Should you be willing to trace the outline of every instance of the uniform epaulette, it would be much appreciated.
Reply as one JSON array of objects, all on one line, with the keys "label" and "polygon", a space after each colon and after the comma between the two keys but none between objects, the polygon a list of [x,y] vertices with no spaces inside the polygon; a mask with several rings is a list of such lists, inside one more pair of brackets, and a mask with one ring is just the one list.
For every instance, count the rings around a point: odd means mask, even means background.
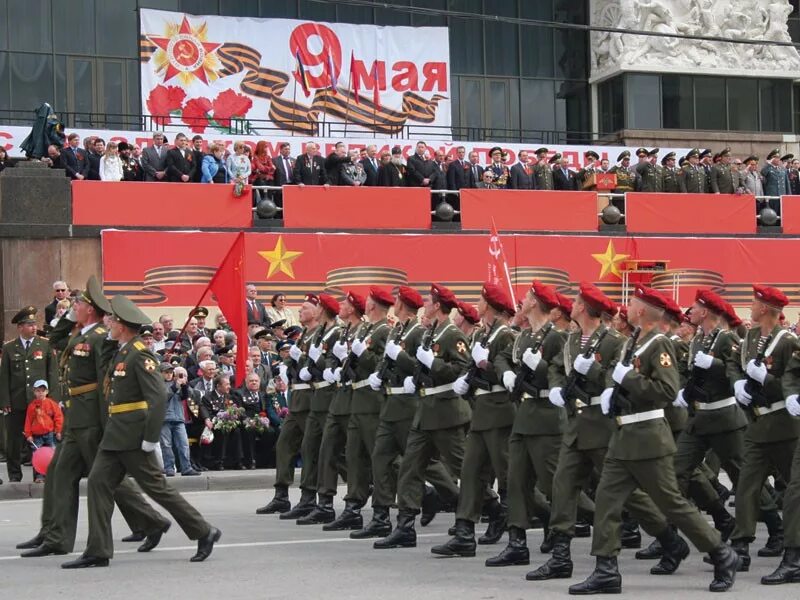
[{"label": "uniform epaulette", "polygon": [[105,334],[107,333],[107,329],[106,329],[102,326],[97,326],[94,331],[99,334]]},{"label": "uniform epaulette", "polygon": [[142,351],[146,349],[146,345],[142,342],[137,340],[133,344],[134,348],[135,348],[140,351]]}]

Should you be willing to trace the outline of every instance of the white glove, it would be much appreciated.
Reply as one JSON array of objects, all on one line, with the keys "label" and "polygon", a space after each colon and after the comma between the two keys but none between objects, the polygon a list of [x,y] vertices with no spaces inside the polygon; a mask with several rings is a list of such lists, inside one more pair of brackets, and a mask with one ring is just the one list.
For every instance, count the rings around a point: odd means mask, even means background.
[{"label": "white glove", "polygon": [[403,387],[404,393],[409,394],[413,394],[417,391],[413,381],[413,376],[407,376],[403,382]]},{"label": "white glove", "polygon": [[763,384],[765,379],[767,375],[767,367],[762,362],[760,365],[756,365],[755,360],[750,360],[747,365],[746,372],[748,376],[762,384]]},{"label": "white glove", "polygon": [[321,344],[318,346],[314,345],[310,346],[309,351],[308,349],[308,354],[311,360],[316,363],[321,355],[322,353]]},{"label": "white glove", "polygon": [[306,382],[311,380],[312,376],[308,368],[307,367],[303,367],[299,372],[299,376],[302,381]]},{"label": "white glove", "polygon": [[752,396],[746,392],[745,388],[747,381],[743,379],[741,380],[737,380],[734,384],[735,399],[741,404],[745,406],[749,406],[752,401]]},{"label": "white glove", "polygon": [[575,359],[573,364],[573,368],[582,375],[586,375],[589,371],[594,363],[596,362],[594,356],[586,358],[580,353]]},{"label": "white glove", "polygon": [[699,368],[707,370],[712,366],[713,361],[713,357],[699,350],[695,355],[693,364]]},{"label": "white glove", "polygon": [[509,370],[504,372],[502,380],[505,388],[510,392],[512,392],[515,386],[516,379],[516,375],[514,372]]},{"label": "white glove", "polygon": [[431,368],[434,360],[434,352],[430,349],[425,350],[421,345],[417,350],[416,357],[418,361],[424,365],[429,369]]},{"label": "white glove", "polygon": [[333,377],[335,382],[341,382],[341,373],[342,369],[341,367],[337,367],[333,372]]},{"label": "white glove", "polygon": [[327,382],[331,384],[335,383],[334,373],[333,372],[331,368],[325,368],[323,371],[323,379]]},{"label": "white glove", "polygon": [[375,391],[380,391],[382,388],[382,381],[377,372],[374,372],[369,375],[368,380],[370,387]]},{"label": "white glove", "polygon": [[156,459],[157,464],[159,469],[163,471],[164,467],[164,463],[162,451],[160,443],[157,443],[155,449],[153,453]]},{"label": "white glove", "polygon": [[611,402],[611,398],[613,394],[613,388],[605,388],[601,395],[601,409],[604,415],[608,415],[610,410]]},{"label": "white glove", "polygon": [[786,400],[786,409],[791,415],[796,417],[800,415],[800,403],[798,400],[798,394],[794,394],[789,396]]},{"label": "white glove", "polygon": [[348,354],[348,348],[346,343],[336,341],[333,347],[333,353],[336,358],[340,361],[344,361]]},{"label": "white glove", "polygon": [[550,389],[549,396],[549,401],[554,405],[558,407],[565,407],[565,400],[562,395],[562,387],[555,387]]},{"label": "white glove", "polygon": [[672,403],[674,407],[683,408],[688,408],[688,404],[684,397],[684,389],[680,389],[675,399]]},{"label": "white glove", "polygon": [[396,361],[399,354],[402,350],[401,346],[392,340],[386,341],[385,350],[385,355],[392,360]]},{"label": "white glove", "polygon": [[287,374],[288,368],[285,364],[281,364],[279,367],[279,376],[282,381],[287,385],[289,384],[289,380]]},{"label": "white glove", "polygon": [[355,356],[360,357],[364,352],[367,348],[367,344],[363,341],[359,339],[355,339],[352,343],[351,350]]},{"label": "white glove", "polygon": [[542,356],[540,351],[534,354],[529,347],[523,354],[522,359],[523,363],[529,367],[533,372],[538,366],[538,365],[542,359]]},{"label": "white glove", "polygon": [[291,346],[290,347],[289,354],[292,359],[297,362],[301,357],[302,356],[302,352],[299,347],[299,346],[295,344]]},{"label": "white glove", "polygon": [[617,383],[621,385],[622,381],[629,372],[633,370],[633,365],[626,366],[619,362],[618,362],[615,367],[612,373],[612,379]]},{"label": "white glove", "polygon": [[483,347],[483,345],[479,343],[475,343],[471,351],[472,357],[476,365],[479,365],[485,361],[488,361],[489,353],[489,349]]},{"label": "white glove", "polygon": [[462,376],[453,381],[453,390],[457,395],[462,396],[468,393],[470,387],[466,380],[466,376]]},{"label": "white glove", "polygon": [[153,452],[159,444],[159,442],[149,442],[145,440],[143,440],[141,446],[141,450],[148,453]]}]

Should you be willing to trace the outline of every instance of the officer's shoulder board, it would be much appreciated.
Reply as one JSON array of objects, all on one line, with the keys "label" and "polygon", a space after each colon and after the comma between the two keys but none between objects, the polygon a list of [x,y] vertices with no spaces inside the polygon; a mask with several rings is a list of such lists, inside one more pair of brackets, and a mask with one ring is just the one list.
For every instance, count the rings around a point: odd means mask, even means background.
[{"label": "officer's shoulder board", "polygon": [[133,343],[134,348],[135,348],[140,351],[144,351],[147,347],[144,343],[138,340]]},{"label": "officer's shoulder board", "polygon": [[99,326],[95,328],[94,332],[101,335],[105,335],[107,333],[107,329],[106,328],[102,326]]}]

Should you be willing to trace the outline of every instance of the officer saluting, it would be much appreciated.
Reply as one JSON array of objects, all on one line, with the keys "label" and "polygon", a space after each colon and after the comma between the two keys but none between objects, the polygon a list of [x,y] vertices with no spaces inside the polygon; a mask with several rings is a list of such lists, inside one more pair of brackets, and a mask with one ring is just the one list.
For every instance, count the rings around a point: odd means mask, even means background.
[{"label": "officer saluting", "polygon": [[682,173],[679,181],[680,191],[684,193],[705,193],[707,188],[707,179],[706,172],[700,164],[700,153],[699,149],[692,149],[686,156],[686,162],[682,168]]},{"label": "officer saluting", "polygon": [[680,191],[680,186],[679,182],[680,176],[680,170],[675,166],[676,160],[676,155],[674,152],[670,152],[662,158],[661,163],[663,170],[663,191],[666,193],[676,193]]},{"label": "officer saluting", "polygon": [[534,189],[541,190],[554,190],[554,185],[552,169],[547,159],[548,149],[542,146],[535,151],[537,162],[533,169],[534,175]]},{"label": "officer saluting", "polygon": [[112,300],[111,338],[120,343],[106,378],[108,406],[108,419],[88,481],[89,527],[87,547],[82,556],[61,566],[67,569],[107,566],[113,554],[111,523],[114,493],[127,474],[132,476],[142,490],[173,516],[190,539],[198,540],[197,552],[191,559],[192,563],[206,560],[221,535],[220,530],[208,524],[194,507],[167,483],[155,451],[159,443],[160,433],[166,410],[166,393],[163,381],[157,370],[157,360],[137,335],[141,325],[151,321],[128,297],[118,296]]},{"label": "officer saluting", "polygon": [[[779,149],[774,149],[767,155],[767,164],[761,169],[761,174],[764,179],[763,187],[765,196],[774,196],[776,197],[791,194],[788,173],[781,160]],[[769,201],[769,207],[779,213],[780,208],[780,198],[771,198]]]}]

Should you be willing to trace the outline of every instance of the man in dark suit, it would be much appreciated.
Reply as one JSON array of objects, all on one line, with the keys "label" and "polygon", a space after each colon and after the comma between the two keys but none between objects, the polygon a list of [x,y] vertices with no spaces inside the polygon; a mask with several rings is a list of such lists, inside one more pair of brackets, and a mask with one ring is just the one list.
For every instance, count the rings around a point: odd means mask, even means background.
[{"label": "man in dark suit", "polygon": [[166,157],[168,148],[165,144],[165,137],[163,133],[157,132],[153,134],[153,144],[143,149],[141,155],[141,165],[145,175],[145,181],[161,181],[166,179]]},{"label": "man in dark suit", "polygon": [[200,166],[201,166],[204,155],[203,148],[203,137],[199,135],[195,135],[192,139],[192,158],[195,166],[194,175],[191,181],[198,183],[200,182],[202,174]]},{"label": "man in dark suit", "polygon": [[457,153],[457,158],[451,162],[447,170],[446,178],[447,180],[447,189],[452,190],[459,190],[463,188],[472,188],[476,186],[475,174],[475,170],[471,164],[465,159],[466,155],[466,150],[464,146],[460,146],[456,149]]},{"label": "man in dark suit", "polygon": [[553,172],[554,190],[575,190],[575,175],[569,170],[565,159],[562,159],[561,154],[557,153],[548,161],[554,165]]},{"label": "man in dark suit", "polygon": [[479,154],[475,151],[471,151],[468,156],[474,185],[470,187],[477,187],[479,182],[481,182],[484,170],[484,167],[479,164]]},{"label": "man in dark suit", "polygon": [[377,186],[377,179],[379,164],[376,154],[377,149],[375,145],[369,145],[366,149],[366,157],[360,160],[366,174],[366,180],[364,184],[366,186]]},{"label": "man in dark suit", "polygon": [[265,308],[262,303],[257,300],[257,287],[253,284],[247,284],[245,289],[246,295],[246,303],[248,323],[255,323],[267,327],[271,324]]},{"label": "man in dark suit", "polygon": [[305,147],[305,153],[297,157],[294,167],[293,179],[295,184],[300,185],[329,185],[325,165],[325,161],[317,154],[318,148],[317,144],[313,142],[308,142]]},{"label": "man in dark suit", "polygon": [[343,185],[340,174],[344,164],[350,162],[350,158],[346,146],[343,142],[336,142],[334,151],[329,154],[325,160],[325,166],[327,181],[330,185]]},{"label": "man in dark suit", "polygon": [[[295,161],[291,154],[291,146],[288,142],[279,143],[279,155],[272,160],[275,167],[274,182],[275,186],[293,185],[294,166]],[[272,193],[272,198],[278,207],[282,207],[282,191],[276,191]]]},{"label": "man in dark suit", "polygon": [[54,297],[51,303],[45,306],[44,314],[45,316],[44,327],[45,331],[49,331],[50,327],[50,322],[56,317],[57,306],[58,302],[67,298],[70,292],[68,285],[63,281],[55,281],[53,284]]},{"label": "man in dark suit", "polygon": [[508,187],[509,189],[528,190],[533,189],[533,177],[532,170],[528,162],[528,155],[527,151],[523,150],[518,153],[519,162],[511,167],[511,175]]},{"label": "man in dark suit", "polygon": [[406,167],[402,158],[402,148],[399,146],[393,146],[390,157],[388,161],[382,160],[381,166],[379,167],[377,179],[377,185],[385,187],[400,187],[405,185]]},{"label": "man in dark suit", "polygon": [[176,136],[175,143],[175,147],[169,150],[166,157],[166,164],[167,180],[171,182],[191,182],[196,170],[196,166],[192,152],[189,148],[189,142],[188,137],[181,133]]},{"label": "man in dark suit", "polygon": [[62,153],[64,167],[68,176],[74,180],[82,180],[86,178],[88,174],[89,166],[85,151],[79,147],[80,143],[80,137],[77,133],[73,133],[68,136],[68,146]]},{"label": "man in dark suit", "polygon": [[88,180],[100,181],[101,180],[99,168],[100,166],[100,160],[105,150],[105,141],[101,138],[97,137],[93,142],[92,147],[92,151],[88,153],[87,158],[89,166],[87,177]]},{"label": "man in dark suit", "polygon": [[416,146],[416,153],[407,159],[407,169],[406,184],[410,187],[430,187],[432,178],[434,177],[434,169],[436,168],[432,161],[426,155],[427,146],[425,142],[419,141]]}]

